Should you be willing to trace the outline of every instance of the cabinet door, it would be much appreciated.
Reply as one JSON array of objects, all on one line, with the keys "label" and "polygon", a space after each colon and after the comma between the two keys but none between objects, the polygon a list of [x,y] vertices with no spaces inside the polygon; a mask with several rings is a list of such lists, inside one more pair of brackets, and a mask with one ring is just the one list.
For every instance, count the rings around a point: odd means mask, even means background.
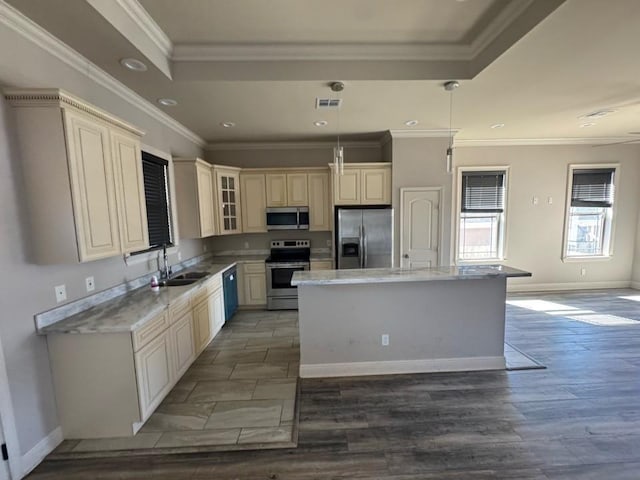
[{"label": "cabinet door", "polygon": [[329,260],[325,261],[321,261],[317,260],[319,261],[311,261],[310,264],[310,269],[313,270],[329,270],[333,269],[333,262]]},{"label": "cabinet door", "polygon": [[225,322],[224,302],[223,293],[222,289],[218,289],[212,296],[212,339],[220,330]]},{"label": "cabinet door", "polygon": [[171,327],[170,332],[173,346],[174,370],[175,373],[174,378],[180,378],[187,370],[195,358],[194,334],[193,327],[193,316],[190,311],[185,314]]},{"label": "cabinet door", "polygon": [[309,207],[309,231],[330,231],[330,211],[329,188],[329,173],[308,173]]},{"label": "cabinet door", "polygon": [[197,177],[198,199],[200,227],[200,233],[201,237],[211,236],[215,234],[214,201],[213,190],[212,169],[198,164],[196,168]]},{"label": "cabinet door", "polygon": [[361,169],[361,204],[391,204],[391,174],[390,169],[386,168]]},{"label": "cabinet door", "polygon": [[68,148],[68,157],[74,215],[79,257],[79,261],[89,261],[117,255],[121,252],[115,194],[115,186],[108,127],[71,110],[65,108],[64,113],[66,125]]},{"label": "cabinet door", "polygon": [[287,195],[287,206],[309,206],[308,186],[307,181],[308,181],[306,173],[286,174],[287,185],[286,189]]},{"label": "cabinet door", "polygon": [[211,316],[210,301],[208,298],[198,303],[194,308],[193,315],[195,350],[196,355],[200,353],[205,348],[209,341],[211,336],[211,323],[210,314]]},{"label": "cabinet door", "polygon": [[240,200],[240,181],[238,172],[234,172],[219,170],[216,174],[217,187],[218,193],[217,200],[219,224],[218,229],[220,234],[229,234],[240,233],[242,229],[240,209],[241,209]]},{"label": "cabinet door", "polygon": [[266,278],[265,273],[247,273],[245,276],[245,301],[247,305],[262,305],[266,304]]},{"label": "cabinet door", "polygon": [[287,206],[287,174],[266,174],[267,207],[276,207]]},{"label": "cabinet door", "polygon": [[168,392],[171,388],[173,378],[170,339],[168,331],[165,331],[144,347],[135,354],[135,365],[138,388],[139,401],[142,421],[146,420]]},{"label": "cabinet door", "polygon": [[267,232],[266,221],[266,182],[264,174],[248,174],[240,176],[241,186],[242,233],[252,233]]},{"label": "cabinet door", "polygon": [[149,244],[145,192],[139,138],[113,129],[111,133],[116,190],[121,246],[123,253],[147,249]]},{"label": "cabinet door", "polygon": [[337,205],[355,205],[360,204],[360,190],[361,186],[359,169],[349,169],[345,168],[342,176],[333,171],[334,191],[334,203]]}]

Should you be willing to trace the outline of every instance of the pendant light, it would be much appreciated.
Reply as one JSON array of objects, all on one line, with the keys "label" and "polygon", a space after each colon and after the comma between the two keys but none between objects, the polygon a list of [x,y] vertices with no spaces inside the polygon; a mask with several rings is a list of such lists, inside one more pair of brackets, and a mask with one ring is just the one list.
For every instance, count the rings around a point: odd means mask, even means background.
[{"label": "pendant light", "polygon": [[331,90],[334,92],[338,93],[337,120],[336,125],[337,123],[337,143],[335,148],[334,146],[334,162],[336,166],[336,175],[344,175],[344,153],[343,148],[340,144],[340,110],[341,106],[340,97],[340,93],[344,88],[344,83],[338,81],[330,84]]},{"label": "pendant light", "polygon": [[459,87],[459,82],[454,80],[455,81],[449,81],[444,84],[444,89],[449,92],[450,96],[449,113],[449,143],[448,147],[446,151],[446,167],[447,173],[451,173],[452,169],[453,159],[453,138],[452,125],[453,103],[453,91]]}]

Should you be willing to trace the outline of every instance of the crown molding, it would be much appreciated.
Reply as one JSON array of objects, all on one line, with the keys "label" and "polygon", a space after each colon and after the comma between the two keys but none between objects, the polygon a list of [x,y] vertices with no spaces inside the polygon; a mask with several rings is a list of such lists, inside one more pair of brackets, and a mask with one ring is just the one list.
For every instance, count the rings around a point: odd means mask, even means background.
[{"label": "crown molding", "polygon": [[170,129],[201,147],[205,146],[206,142],[199,136],[113,77],[99,67],[41,27],[16,9],[5,2],[0,0],[0,23],[6,26],[85,76],[113,93]]},{"label": "crown molding", "polygon": [[253,61],[345,61],[349,60],[370,61],[440,61],[473,60],[471,47],[466,45],[400,44],[381,43],[377,44],[327,44],[233,44],[229,45],[213,44],[175,44],[173,49],[172,60],[178,62]]},{"label": "crown molding", "polygon": [[147,36],[162,53],[170,60],[173,50],[173,44],[171,40],[141,4],[136,0],[114,0],[127,14],[144,32]]},{"label": "crown molding", "polygon": [[474,58],[478,55],[496,39],[500,34],[529,8],[534,2],[534,0],[520,0],[510,2],[505,8],[501,10],[479,34],[476,38],[472,40],[470,47],[470,55]]},{"label": "crown molding", "polygon": [[[260,150],[283,150],[306,149],[332,149],[337,143],[330,141],[322,142],[245,142],[223,143],[208,143],[205,148],[208,151]],[[342,147],[351,149],[358,148],[380,148],[380,141],[361,142],[341,142]]]},{"label": "crown molding", "polygon": [[10,104],[14,106],[50,106],[62,108],[67,108],[71,107],[89,114],[102,120],[105,122],[123,129],[139,136],[144,136],[145,132],[133,125],[113,115],[106,111],[94,106],[79,98],[61,89],[5,89],[4,92],[5,97]]},{"label": "crown molding", "polygon": [[459,129],[431,129],[415,130],[389,130],[383,138],[387,138],[388,135],[392,138],[447,138],[451,135],[455,136],[459,131]]},{"label": "crown molding", "polygon": [[[502,146],[534,146],[571,145],[606,145],[610,143],[625,142],[634,140],[634,138],[624,137],[567,137],[563,138],[527,138],[505,139],[471,139],[455,140],[454,147]],[[640,142],[640,138],[637,138],[638,142]]]}]

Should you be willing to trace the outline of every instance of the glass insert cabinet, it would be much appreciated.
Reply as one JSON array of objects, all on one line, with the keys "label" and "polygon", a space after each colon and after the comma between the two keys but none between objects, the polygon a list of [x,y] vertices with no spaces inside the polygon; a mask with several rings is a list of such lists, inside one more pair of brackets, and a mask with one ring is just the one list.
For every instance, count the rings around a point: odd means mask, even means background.
[{"label": "glass insert cabinet", "polygon": [[239,174],[239,170],[232,169],[225,167],[214,167],[215,173],[219,208],[218,215],[218,225],[220,234],[227,234],[240,233],[241,229],[240,207]]}]

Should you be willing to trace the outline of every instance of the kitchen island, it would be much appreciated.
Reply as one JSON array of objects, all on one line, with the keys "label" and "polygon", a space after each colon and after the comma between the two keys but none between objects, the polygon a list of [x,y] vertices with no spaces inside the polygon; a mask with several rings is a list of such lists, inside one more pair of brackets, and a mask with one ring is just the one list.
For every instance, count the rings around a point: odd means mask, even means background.
[{"label": "kitchen island", "polygon": [[441,267],[408,270],[397,268],[295,272],[292,283],[298,286],[300,339],[300,377],[345,376],[450,371],[504,369],[505,302],[507,278],[532,276],[530,272],[499,265]]}]

